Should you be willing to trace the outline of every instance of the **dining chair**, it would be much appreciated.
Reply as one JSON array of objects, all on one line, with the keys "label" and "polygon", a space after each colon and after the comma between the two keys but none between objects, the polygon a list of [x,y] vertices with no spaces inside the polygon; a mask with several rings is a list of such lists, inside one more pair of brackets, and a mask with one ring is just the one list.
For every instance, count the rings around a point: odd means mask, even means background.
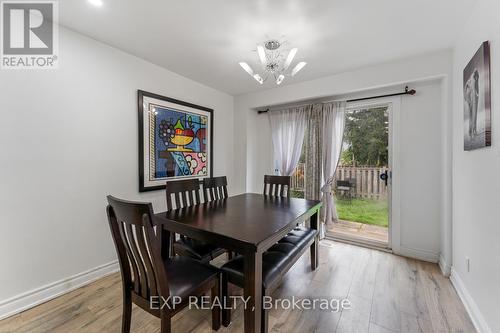
[{"label": "dining chair", "polygon": [[[291,191],[290,190],[291,180],[291,176],[286,176],[264,175],[264,189],[263,194],[268,196],[281,197],[285,197],[290,198]],[[284,190],[286,186],[286,191]]]},{"label": "dining chair", "polygon": [[[184,256],[171,258],[163,255],[162,247],[167,246],[160,228],[156,227],[156,233],[152,221],[153,211],[151,203],[141,203],[121,200],[108,195],[107,215],[112,236],[118,256],[122,280],[123,298],[122,333],[129,333],[131,324],[132,303],[149,313],[161,319],[161,333],[171,332],[171,318],[189,304],[189,296],[198,297],[211,290],[212,305],[216,297],[219,298],[219,269]],[[220,327],[220,307],[212,307],[212,328],[217,331]],[[180,300],[179,304],[172,300]]]},{"label": "dining chair", "polygon": [[[194,205],[197,205],[201,203],[200,196],[200,182],[196,179],[188,179],[190,180],[170,181],[166,183],[166,192],[167,210],[178,209]],[[208,262],[227,251],[224,249],[220,248],[216,245],[193,239],[182,235],[177,239],[175,233],[171,233],[171,241],[172,247],[170,252],[172,256],[176,254],[193,258],[204,262]]]},{"label": "dining chair", "polygon": [[222,176],[218,177],[204,178],[203,181],[203,188],[204,192],[205,202],[218,200],[220,199],[224,199],[228,197],[227,186],[227,176]]},{"label": "dining chair", "polygon": [[[203,179],[203,186],[205,202],[210,202],[222,199],[228,198],[227,185],[227,176],[221,176],[219,177],[212,177]],[[231,251],[227,251],[227,256],[228,260],[232,260],[235,254]]]}]

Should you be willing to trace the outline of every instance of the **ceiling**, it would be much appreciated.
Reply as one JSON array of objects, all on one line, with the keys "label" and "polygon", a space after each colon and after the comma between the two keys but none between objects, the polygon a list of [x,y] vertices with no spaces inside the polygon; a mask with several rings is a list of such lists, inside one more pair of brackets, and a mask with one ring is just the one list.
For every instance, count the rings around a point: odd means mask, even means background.
[{"label": "ceiling", "polygon": [[361,67],[452,47],[458,32],[476,0],[308,0],[105,0],[102,7],[94,7],[85,0],[65,0],[60,2],[60,22],[65,26],[199,82],[233,95],[275,87],[274,82],[268,81],[261,86],[239,67],[238,61],[247,61],[254,69],[258,68],[257,44],[269,38],[283,38],[299,50],[292,66],[299,61],[307,61],[308,65],[294,78],[285,78],[284,85],[321,77]]}]

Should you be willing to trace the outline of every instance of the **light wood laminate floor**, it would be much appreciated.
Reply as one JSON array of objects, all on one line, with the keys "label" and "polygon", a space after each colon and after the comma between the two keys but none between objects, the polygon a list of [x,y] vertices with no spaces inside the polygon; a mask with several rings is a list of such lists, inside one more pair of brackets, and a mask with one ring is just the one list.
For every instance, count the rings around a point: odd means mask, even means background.
[{"label": "light wood laminate floor", "polygon": [[[346,244],[323,241],[320,246],[321,255],[319,269],[311,273],[309,263],[309,253],[303,256],[286,276],[282,286],[274,293],[273,297],[333,297],[339,299],[348,298],[352,305],[352,309],[339,312],[274,309],[270,311],[270,332],[350,332],[354,333],[377,332],[429,333],[434,332],[475,332],[473,325],[449,280],[442,276],[437,265],[404,258],[387,253]],[[0,332],[47,332],[54,333],[93,332],[97,333],[120,332],[121,322],[121,277],[116,273],[55,299],[0,322]],[[186,309],[173,318],[173,332],[211,332],[210,311]],[[133,306],[132,332],[159,332],[160,320]],[[218,332],[243,332],[242,306],[233,313],[233,322],[229,328],[221,328]]]}]

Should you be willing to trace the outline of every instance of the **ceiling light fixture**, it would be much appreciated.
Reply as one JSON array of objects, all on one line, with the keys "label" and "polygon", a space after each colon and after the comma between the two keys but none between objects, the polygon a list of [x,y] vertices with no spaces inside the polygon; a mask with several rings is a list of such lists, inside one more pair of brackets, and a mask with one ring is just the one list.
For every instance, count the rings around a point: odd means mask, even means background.
[{"label": "ceiling light fixture", "polygon": [[297,48],[293,48],[289,53],[285,62],[284,67],[285,70],[288,69],[288,68],[293,60],[298,50]]},{"label": "ceiling light fixture", "polygon": [[88,0],[89,3],[97,7],[102,7],[103,5],[103,1],[101,0]]},{"label": "ceiling light fixture", "polygon": [[293,69],[291,73],[291,75],[292,77],[296,75],[307,63],[305,62],[299,62]]},{"label": "ceiling light fixture", "polygon": [[266,63],[266,56],[265,51],[263,46],[259,45],[257,48],[258,54],[261,62],[264,66]]},{"label": "ceiling light fixture", "polygon": [[254,76],[254,73],[250,66],[245,62],[241,62],[239,63],[240,65],[249,75]]},{"label": "ceiling light fixture", "polygon": [[276,84],[279,85],[282,83],[286,76],[295,76],[306,64],[306,62],[300,62],[293,68],[291,72],[287,72],[298,51],[298,48],[292,48],[285,57],[286,51],[283,46],[286,42],[281,42],[277,40],[268,40],[262,45],[257,45],[257,51],[263,72],[262,76],[254,71],[247,62],[239,62],[240,66],[251,76],[262,85],[269,77],[273,77]]},{"label": "ceiling light fixture", "polygon": [[283,74],[280,74],[276,80],[276,84],[279,85],[281,84],[284,79],[285,78]]}]

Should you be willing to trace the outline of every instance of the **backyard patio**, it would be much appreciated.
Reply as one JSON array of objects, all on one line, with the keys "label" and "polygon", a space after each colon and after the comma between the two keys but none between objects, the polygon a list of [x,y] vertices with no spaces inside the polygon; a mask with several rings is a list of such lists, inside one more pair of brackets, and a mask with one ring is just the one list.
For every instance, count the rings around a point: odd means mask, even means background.
[{"label": "backyard patio", "polygon": [[336,206],[338,214],[340,220],[351,221],[388,228],[388,205],[386,199],[373,200],[369,199],[355,198],[351,200],[337,199],[336,202]]},{"label": "backyard patio", "polygon": [[386,244],[388,243],[388,217],[387,200],[352,199],[351,201],[347,200],[337,200],[336,205],[339,218],[339,221],[330,225],[326,230],[327,234],[334,237],[360,240]]},{"label": "backyard patio", "polygon": [[[339,190],[338,186],[335,187],[335,201],[339,219],[337,223],[330,225],[326,231],[328,236],[339,238],[367,241],[385,246],[388,242],[388,209],[387,190],[384,182],[380,179],[380,175],[387,169],[382,167],[362,167],[338,166],[334,182],[335,185],[339,181],[349,182],[348,191],[343,190]],[[305,179],[305,175],[304,164],[300,163],[292,178],[292,197],[304,197]]]}]

